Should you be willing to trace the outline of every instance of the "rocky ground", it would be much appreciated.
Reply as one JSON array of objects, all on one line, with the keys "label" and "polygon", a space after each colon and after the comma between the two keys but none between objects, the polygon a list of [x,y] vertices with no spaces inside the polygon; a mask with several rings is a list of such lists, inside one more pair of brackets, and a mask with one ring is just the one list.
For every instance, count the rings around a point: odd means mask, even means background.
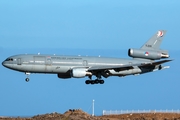
[{"label": "rocky ground", "polygon": [[30,118],[19,118],[21,117],[14,118],[4,117],[0,117],[0,120],[180,120],[180,114],[172,113],[146,113],[130,114],[114,115],[96,116],[94,116],[94,117],[86,113],[81,110],[70,110],[62,114],[58,113],[54,113],[41,115],[37,115]]}]

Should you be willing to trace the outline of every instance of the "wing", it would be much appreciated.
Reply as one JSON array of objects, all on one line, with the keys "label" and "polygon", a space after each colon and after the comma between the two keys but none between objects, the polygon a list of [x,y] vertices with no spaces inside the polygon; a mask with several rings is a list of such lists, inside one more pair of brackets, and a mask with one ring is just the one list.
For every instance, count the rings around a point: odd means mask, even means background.
[{"label": "wing", "polygon": [[168,62],[173,61],[171,60],[161,60],[163,61],[158,61],[150,63],[145,64],[143,65],[142,63],[142,66],[154,66],[162,64]]},{"label": "wing", "polygon": [[134,67],[132,66],[145,67],[149,67],[158,65],[168,62],[173,61],[171,60],[163,60],[161,61],[151,62],[147,62],[135,64],[124,65],[114,66],[93,66],[89,68],[88,67],[88,71],[100,71],[105,70],[118,69],[119,71],[133,69]]}]

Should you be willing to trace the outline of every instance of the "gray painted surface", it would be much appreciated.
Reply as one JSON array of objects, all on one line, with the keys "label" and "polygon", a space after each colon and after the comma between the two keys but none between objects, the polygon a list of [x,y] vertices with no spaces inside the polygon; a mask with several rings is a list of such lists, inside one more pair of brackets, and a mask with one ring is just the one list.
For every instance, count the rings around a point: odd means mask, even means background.
[{"label": "gray painted surface", "polygon": [[[22,72],[24,72],[29,75],[31,73],[44,73],[57,74],[59,78],[69,78],[73,77],[76,78],[80,78],[88,76],[91,81],[86,81],[87,84],[96,82],[99,83],[103,84],[105,82],[101,80],[101,76],[105,77],[106,78],[110,76],[118,76],[120,77],[130,75],[136,75],[163,69],[167,68],[169,67],[164,67],[160,64],[171,61],[172,60],[160,60],[161,59],[165,58],[169,58],[169,56],[168,51],[162,50],[159,49],[160,43],[161,43],[166,32],[166,31],[162,30],[157,32],[152,38],[145,43],[141,49],[130,49],[128,53],[130,57],[133,57],[133,59],[109,58],[111,57],[100,57],[78,56],[72,56],[50,55],[37,55],[33,54],[17,55],[11,56],[6,59],[2,64],[6,67],[10,69]],[[93,75],[97,77],[97,79],[93,81],[91,78]],[[156,61],[154,60],[159,60],[161,61]]]}]

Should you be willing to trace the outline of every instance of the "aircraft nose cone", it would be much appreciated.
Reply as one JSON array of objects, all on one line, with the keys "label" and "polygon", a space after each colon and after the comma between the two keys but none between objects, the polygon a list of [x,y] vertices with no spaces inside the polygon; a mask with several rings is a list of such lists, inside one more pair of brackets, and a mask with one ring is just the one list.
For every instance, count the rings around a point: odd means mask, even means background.
[{"label": "aircraft nose cone", "polygon": [[7,63],[4,61],[3,60],[2,64],[4,67],[8,67]]},{"label": "aircraft nose cone", "polygon": [[5,61],[4,62],[3,60],[2,65],[5,66]]}]

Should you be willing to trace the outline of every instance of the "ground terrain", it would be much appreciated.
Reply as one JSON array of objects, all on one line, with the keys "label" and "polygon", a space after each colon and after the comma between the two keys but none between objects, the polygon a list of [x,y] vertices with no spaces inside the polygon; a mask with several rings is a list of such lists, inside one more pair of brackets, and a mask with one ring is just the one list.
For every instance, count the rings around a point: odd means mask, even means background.
[{"label": "ground terrain", "polygon": [[14,118],[10,117],[0,117],[0,120],[180,120],[180,114],[174,113],[146,113],[130,114],[112,115],[98,116],[94,116],[94,117],[86,113],[81,110],[69,110],[63,114],[58,113],[54,113],[39,115],[34,116],[30,118],[24,118],[18,117]]}]

